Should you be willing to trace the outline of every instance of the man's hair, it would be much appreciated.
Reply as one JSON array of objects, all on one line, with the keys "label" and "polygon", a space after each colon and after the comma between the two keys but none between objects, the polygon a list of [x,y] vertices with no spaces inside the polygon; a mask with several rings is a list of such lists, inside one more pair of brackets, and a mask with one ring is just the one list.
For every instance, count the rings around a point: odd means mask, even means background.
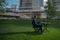
[{"label": "man's hair", "polygon": [[36,18],[36,16],[33,17]]}]

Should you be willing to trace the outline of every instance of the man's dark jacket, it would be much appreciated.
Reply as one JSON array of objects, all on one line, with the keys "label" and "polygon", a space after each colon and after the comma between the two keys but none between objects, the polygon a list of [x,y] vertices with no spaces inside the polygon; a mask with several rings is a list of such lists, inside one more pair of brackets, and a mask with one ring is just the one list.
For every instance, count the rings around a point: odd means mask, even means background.
[{"label": "man's dark jacket", "polygon": [[38,27],[42,27],[42,24],[40,23],[38,23],[40,24],[36,23],[36,19],[34,18],[32,18],[32,22],[33,28]]}]

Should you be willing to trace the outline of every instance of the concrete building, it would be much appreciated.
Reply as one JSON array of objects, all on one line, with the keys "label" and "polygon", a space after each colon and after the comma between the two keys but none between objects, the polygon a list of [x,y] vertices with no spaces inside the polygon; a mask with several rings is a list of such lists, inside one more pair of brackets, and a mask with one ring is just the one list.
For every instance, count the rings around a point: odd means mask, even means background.
[{"label": "concrete building", "polygon": [[54,0],[55,3],[57,8],[57,11],[60,11],[60,0]]},{"label": "concrete building", "polygon": [[[11,11],[13,9],[10,9],[10,12],[8,8],[7,11],[9,11],[9,13],[4,14],[0,14],[1,15],[3,15],[0,17],[4,17],[13,18],[11,17],[19,18],[26,18],[31,19],[31,17],[35,15],[40,18],[46,18],[46,15],[45,15],[43,7],[44,7],[44,3],[43,5],[44,0],[19,0],[19,10]],[[4,16],[5,15],[7,16]],[[11,15],[12,15],[13,16],[11,16]]]},{"label": "concrete building", "polygon": [[32,16],[31,15],[41,16],[44,11],[43,6],[43,1],[45,0],[20,0],[20,2],[18,3],[20,3],[19,7],[20,13],[28,15]]},{"label": "concrete building", "polygon": [[57,15],[58,16],[54,18],[59,19],[60,19],[60,0],[54,0],[55,5],[56,4]]}]

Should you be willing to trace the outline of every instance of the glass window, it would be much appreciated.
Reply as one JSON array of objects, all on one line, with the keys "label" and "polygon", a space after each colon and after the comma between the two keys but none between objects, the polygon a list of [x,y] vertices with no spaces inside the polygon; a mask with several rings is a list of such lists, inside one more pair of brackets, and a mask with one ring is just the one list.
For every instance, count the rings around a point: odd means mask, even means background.
[{"label": "glass window", "polygon": [[43,6],[43,0],[32,0],[32,6]]},{"label": "glass window", "polygon": [[32,0],[20,0],[20,7],[23,7],[21,8],[20,9],[20,10],[24,10],[33,9],[31,8],[32,6]]}]

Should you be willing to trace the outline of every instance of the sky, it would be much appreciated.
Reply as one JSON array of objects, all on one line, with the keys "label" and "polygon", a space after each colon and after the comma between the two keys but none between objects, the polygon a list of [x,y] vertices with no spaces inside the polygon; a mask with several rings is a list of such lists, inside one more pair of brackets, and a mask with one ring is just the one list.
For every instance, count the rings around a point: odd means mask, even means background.
[{"label": "sky", "polygon": [[6,7],[11,7],[11,5],[17,5],[18,8],[19,3],[18,5],[19,1],[20,0],[7,0],[8,6]]},{"label": "sky", "polygon": [[46,1],[48,0],[43,0]]},{"label": "sky", "polygon": [[[17,5],[17,9],[18,8],[19,2],[19,0],[7,0],[8,6],[6,6],[10,8],[12,4],[13,5]],[[44,0],[44,2],[46,1],[48,0]]]}]

